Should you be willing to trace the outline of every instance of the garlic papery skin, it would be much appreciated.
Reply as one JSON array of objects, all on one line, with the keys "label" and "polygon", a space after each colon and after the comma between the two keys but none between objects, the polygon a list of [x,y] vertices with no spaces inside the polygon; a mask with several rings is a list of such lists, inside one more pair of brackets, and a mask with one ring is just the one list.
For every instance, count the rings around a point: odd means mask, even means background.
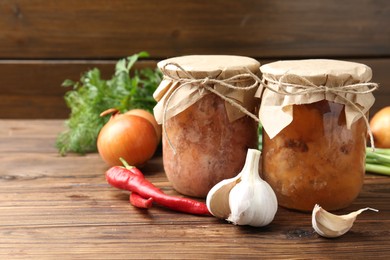
[{"label": "garlic papery skin", "polygon": [[315,231],[320,235],[324,237],[332,238],[338,237],[348,232],[352,227],[354,222],[359,214],[366,210],[370,210],[378,212],[378,210],[371,208],[364,208],[350,213],[345,215],[335,215],[326,211],[317,204],[314,208],[312,212],[312,225]]},{"label": "garlic papery skin", "polygon": [[226,179],[216,184],[208,193],[206,200],[206,205],[210,213],[217,218],[226,219],[230,216],[229,199],[229,194],[232,188],[240,181],[241,174],[240,172],[237,176],[229,179]]},{"label": "garlic papery skin", "polygon": [[247,155],[244,167],[240,174],[240,182],[235,185],[231,190],[229,194],[229,207],[231,212],[227,220],[237,225],[248,225],[258,227],[265,226],[272,222],[277,211],[278,205],[276,196],[273,190],[269,184],[260,178],[258,169],[261,152],[254,149],[249,149]]},{"label": "garlic papery skin", "polygon": [[270,185],[261,179],[259,175],[259,163],[261,152],[254,149],[249,149],[246,158],[245,164],[241,172],[234,178],[224,180],[216,184],[209,192],[206,198],[206,204],[211,214],[218,218],[225,219],[234,224],[239,225],[264,226],[269,224],[273,220],[277,210],[278,205],[276,196]]}]

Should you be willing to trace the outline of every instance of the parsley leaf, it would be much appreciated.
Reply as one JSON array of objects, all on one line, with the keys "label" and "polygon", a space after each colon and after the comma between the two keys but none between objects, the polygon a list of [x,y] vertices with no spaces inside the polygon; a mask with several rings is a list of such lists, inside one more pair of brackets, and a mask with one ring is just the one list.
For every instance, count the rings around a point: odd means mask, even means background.
[{"label": "parsley leaf", "polygon": [[141,52],[118,61],[115,68],[115,73],[110,80],[106,80],[102,79],[98,68],[94,68],[84,73],[78,82],[74,82],[68,79],[63,82],[62,87],[74,87],[66,93],[64,98],[67,105],[71,111],[69,119],[65,123],[67,129],[58,135],[56,142],[56,146],[60,153],[64,155],[69,152],[73,152],[83,154],[90,152],[96,152],[97,148],[96,144],[99,131],[109,119],[108,117],[100,117],[100,113],[110,108],[115,108],[123,113],[131,109],[137,108],[141,108],[152,112],[156,102],[152,96],[160,82],[162,77],[161,72],[157,69],[145,68],[138,70],[134,70],[130,75],[130,70],[139,58],[148,57],[148,52]]}]

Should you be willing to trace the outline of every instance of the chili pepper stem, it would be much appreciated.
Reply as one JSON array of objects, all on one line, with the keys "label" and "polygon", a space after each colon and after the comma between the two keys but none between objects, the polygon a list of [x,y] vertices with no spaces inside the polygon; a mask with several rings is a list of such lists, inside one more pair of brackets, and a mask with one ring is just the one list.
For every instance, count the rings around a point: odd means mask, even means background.
[{"label": "chili pepper stem", "polygon": [[128,164],[126,160],[121,157],[118,159],[121,161],[125,168],[129,170],[135,168],[135,166],[132,166]]}]

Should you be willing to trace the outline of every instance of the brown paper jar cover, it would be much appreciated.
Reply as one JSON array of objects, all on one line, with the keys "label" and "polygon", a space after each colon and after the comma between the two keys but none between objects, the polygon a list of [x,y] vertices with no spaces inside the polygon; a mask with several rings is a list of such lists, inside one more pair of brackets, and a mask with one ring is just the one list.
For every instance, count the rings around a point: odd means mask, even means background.
[{"label": "brown paper jar cover", "polygon": [[[370,68],[363,64],[333,60],[300,60],[296,61],[282,61],[261,66],[264,84],[277,90],[281,87],[277,83],[283,76],[284,86],[291,93],[302,90],[299,86],[313,85],[325,91],[307,92],[303,95],[283,95],[264,89],[260,111],[260,118],[263,125],[262,176],[276,192],[280,206],[305,211],[311,211],[316,203],[327,209],[335,210],[347,207],[355,200],[362,188],[365,170],[365,155],[367,132],[365,118],[374,101],[372,93],[361,94],[352,92],[326,92],[324,86],[328,88],[338,88],[351,85],[356,89],[363,92],[368,89],[369,85],[353,85],[367,82],[371,79],[372,73]],[[352,101],[360,110],[356,110]]]},{"label": "brown paper jar cover", "polygon": [[[243,113],[220,97],[204,88],[201,82],[189,83],[188,79],[208,79],[225,80],[238,75],[247,74],[248,70],[258,75],[260,63],[252,58],[237,56],[213,55],[192,55],[168,59],[160,62],[158,66],[164,74],[164,78],[154,95],[158,103],[154,111],[157,121],[163,125],[163,161],[165,173],[175,189],[182,194],[197,197],[205,197],[210,189],[221,180],[235,176],[243,167],[246,154],[248,148],[257,148],[257,136],[258,122]],[[232,100],[252,113],[258,113],[259,99],[254,96],[259,86],[247,90],[231,89],[217,83],[213,84],[206,83],[225,97]],[[237,87],[244,88],[254,83],[253,78],[243,78],[231,84]]]}]

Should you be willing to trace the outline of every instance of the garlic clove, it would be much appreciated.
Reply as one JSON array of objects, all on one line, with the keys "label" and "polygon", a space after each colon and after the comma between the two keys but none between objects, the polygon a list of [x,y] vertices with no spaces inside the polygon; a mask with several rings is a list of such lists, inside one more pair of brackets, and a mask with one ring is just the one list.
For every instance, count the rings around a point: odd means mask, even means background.
[{"label": "garlic clove", "polygon": [[234,186],[228,195],[228,197],[230,212],[229,216],[225,218],[227,221],[231,222],[236,225],[248,225],[254,217],[255,211],[249,211],[248,209],[253,205],[254,187],[252,186],[248,187],[246,183],[241,182]]},{"label": "garlic clove", "polygon": [[223,180],[215,185],[208,193],[206,200],[206,205],[208,209],[212,215],[218,218],[225,219],[230,215],[229,198],[229,194],[232,189],[240,180],[241,173],[232,178]]},{"label": "garlic clove", "polygon": [[330,213],[322,208],[317,204],[316,204],[312,212],[312,225],[315,231],[320,235],[324,237],[331,238],[339,237],[349,231],[351,228],[358,215],[364,211],[369,210],[377,212],[379,211],[369,207],[358,210],[345,215],[337,215]]},{"label": "garlic clove", "polygon": [[258,181],[249,183],[242,181],[235,186],[230,192],[229,201],[231,212],[227,220],[237,225],[248,225],[256,227],[266,226],[272,222],[277,211],[278,205],[276,196],[269,184],[260,179]]}]

